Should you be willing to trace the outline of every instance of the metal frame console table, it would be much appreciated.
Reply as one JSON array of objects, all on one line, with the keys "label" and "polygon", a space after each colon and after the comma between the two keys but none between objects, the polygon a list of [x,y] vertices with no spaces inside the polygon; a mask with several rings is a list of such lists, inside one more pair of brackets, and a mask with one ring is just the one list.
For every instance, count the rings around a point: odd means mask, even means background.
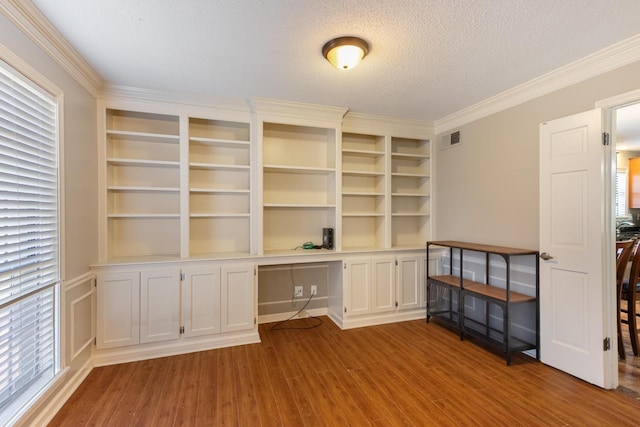
[{"label": "metal frame console table", "polygon": [[[511,353],[535,349],[539,359],[539,251],[455,241],[429,241],[426,245],[427,256],[431,246],[435,246],[449,248],[450,266],[448,275],[431,275],[427,266],[427,303],[426,322],[432,317],[440,319],[457,329],[462,341],[465,333],[501,347],[505,354],[506,364],[511,365]],[[511,290],[511,260],[517,256],[535,256],[535,295],[529,295]],[[535,304],[535,343],[512,336],[512,311],[514,307],[523,304]],[[485,283],[475,281],[463,278],[465,250],[485,254]],[[490,255],[497,255],[504,260],[505,266],[504,288],[490,283],[490,268],[494,262]],[[470,317],[465,313],[465,297],[472,297],[484,302],[486,316],[483,322]],[[497,329],[490,320],[490,304],[499,307],[502,312],[502,329]],[[459,276],[453,276],[454,258],[454,250],[458,251]]]}]

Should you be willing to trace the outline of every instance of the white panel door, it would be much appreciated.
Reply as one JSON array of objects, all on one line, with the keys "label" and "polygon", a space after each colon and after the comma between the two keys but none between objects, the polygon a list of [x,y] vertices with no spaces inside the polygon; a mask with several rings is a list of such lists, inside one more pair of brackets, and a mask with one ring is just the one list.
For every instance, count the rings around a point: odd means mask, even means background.
[{"label": "white panel door", "polygon": [[372,258],[372,279],[371,283],[372,293],[372,312],[385,312],[394,311],[396,308],[395,275],[396,277],[395,264],[395,258],[391,257],[377,258]]},{"label": "white panel door", "polygon": [[345,275],[343,279],[345,294],[345,316],[352,316],[369,313],[371,312],[371,258],[363,259],[352,259],[345,261]]},{"label": "white panel door", "polygon": [[141,272],[140,299],[140,343],[145,343],[169,340],[179,338],[180,332],[180,275],[177,269],[158,271]]},{"label": "white panel door", "polygon": [[221,269],[221,332],[227,332],[251,329],[255,326],[254,299],[254,265],[236,265],[234,266],[223,266]]},{"label": "white panel door", "polygon": [[[605,387],[605,365],[603,318],[605,299],[603,293],[603,244],[602,240],[603,214],[603,168],[605,147],[602,143],[602,120],[600,109],[540,124],[540,247],[541,256],[540,271],[540,332],[541,342],[540,357],[543,362],[598,386]],[[544,252],[553,258],[544,261]]]},{"label": "white panel door", "polygon": [[403,310],[420,308],[420,284],[421,286],[420,273],[421,267],[420,262],[422,257],[416,256],[404,256],[398,258],[398,264],[397,273],[398,281],[397,285],[398,293],[398,309]]},{"label": "white panel door", "polygon": [[182,314],[184,330],[185,337],[214,334],[220,332],[221,314],[220,310],[221,292],[220,266],[211,268],[195,269],[185,270],[185,278],[182,288]]},{"label": "white panel door", "polygon": [[140,308],[139,300],[140,296],[140,276],[138,272],[122,273],[99,274],[97,278],[97,324],[96,345],[98,349],[117,347],[138,344],[140,337],[139,312]]}]

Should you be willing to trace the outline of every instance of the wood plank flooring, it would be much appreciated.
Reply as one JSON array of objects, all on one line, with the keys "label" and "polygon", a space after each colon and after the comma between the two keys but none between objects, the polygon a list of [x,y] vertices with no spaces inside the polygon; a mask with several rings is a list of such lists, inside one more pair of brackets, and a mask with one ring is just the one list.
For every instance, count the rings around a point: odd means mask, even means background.
[{"label": "wood plank flooring", "polygon": [[[322,326],[313,329],[272,331],[269,325],[260,325],[261,343],[99,368],[95,368],[52,421],[51,426],[415,426],[518,426],[637,426],[640,419],[640,395],[624,388],[613,391],[604,391],[522,355],[514,355],[512,366],[507,367],[502,356],[471,340],[459,341],[457,334],[440,325],[422,320],[342,331],[324,316]],[[306,326],[314,319],[300,319],[287,326]]]},{"label": "wood plank flooring", "polygon": [[634,356],[629,335],[629,330],[627,325],[623,325],[622,330],[623,341],[625,349],[625,353],[626,357],[625,360],[619,360],[618,364],[619,380],[619,386],[635,392],[640,393],[640,356]]}]

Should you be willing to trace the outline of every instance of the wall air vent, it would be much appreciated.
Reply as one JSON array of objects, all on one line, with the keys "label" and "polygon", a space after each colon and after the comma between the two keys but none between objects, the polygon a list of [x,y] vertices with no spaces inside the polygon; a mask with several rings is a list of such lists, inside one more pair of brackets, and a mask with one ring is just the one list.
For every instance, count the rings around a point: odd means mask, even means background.
[{"label": "wall air vent", "polygon": [[451,147],[456,146],[461,144],[461,138],[460,131],[457,131],[446,135],[442,137],[441,147],[442,149],[446,149]]}]

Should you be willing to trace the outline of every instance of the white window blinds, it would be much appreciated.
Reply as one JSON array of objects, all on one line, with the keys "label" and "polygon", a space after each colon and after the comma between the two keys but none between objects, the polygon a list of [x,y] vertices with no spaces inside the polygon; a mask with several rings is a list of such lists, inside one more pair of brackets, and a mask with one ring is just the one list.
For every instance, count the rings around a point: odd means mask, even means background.
[{"label": "white window blinds", "polygon": [[0,61],[0,412],[0,425],[10,413],[10,409],[34,396],[56,373],[56,298],[59,279],[58,162],[57,139],[57,103],[50,95]]},{"label": "white window blinds", "polygon": [[622,217],[627,215],[627,173],[625,169],[618,169],[616,175],[615,203],[615,213],[616,217]]}]

